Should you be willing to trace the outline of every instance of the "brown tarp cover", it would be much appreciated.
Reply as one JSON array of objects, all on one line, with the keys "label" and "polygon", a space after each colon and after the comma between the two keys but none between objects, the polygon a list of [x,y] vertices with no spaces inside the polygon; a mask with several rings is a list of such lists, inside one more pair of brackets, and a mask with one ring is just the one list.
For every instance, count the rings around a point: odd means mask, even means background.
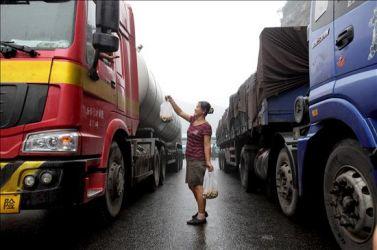
[{"label": "brown tarp cover", "polygon": [[237,94],[238,99],[237,108],[237,114],[238,112],[242,112],[246,113],[247,111],[247,106],[246,93],[248,81],[247,79],[239,88]]},{"label": "brown tarp cover", "polygon": [[[263,100],[272,96],[277,95],[287,90],[309,83],[308,48],[306,26],[299,27],[287,27],[265,28],[260,35],[260,45],[257,69],[256,73],[251,75],[240,87],[238,91],[229,98],[229,106],[221,120],[221,125],[219,133],[220,137],[224,137],[227,132],[234,132],[234,122],[243,127],[245,119],[247,124],[249,130],[254,126],[260,106]],[[246,113],[245,117],[242,113]]]},{"label": "brown tarp cover", "polygon": [[235,117],[235,104],[237,100],[237,94],[234,94],[230,96],[229,101],[229,105],[227,118],[228,122],[228,128],[231,128],[232,126],[233,121]]},{"label": "brown tarp cover", "polygon": [[247,116],[247,108],[248,110],[247,103],[248,103],[247,96],[247,92],[249,81],[249,77],[239,88],[237,92],[237,98],[235,101],[236,105],[235,110],[235,117],[234,126],[236,134],[242,134],[247,128],[248,121]]},{"label": "brown tarp cover", "polygon": [[222,127],[222,120],[221,118],[218,122],[218,125],[216,131],[216,138],[220,138],[221,137]]},{"label": "brown tarp cover", "polygon": [[300,26],[298,27],[287,27],[265,28],[260,35],[260,45],[257,72],[257,96],[258,106],[264,99],[278,94],[284,91],[309,83],[308,49],[307,34],[306,26]]},{"label": "brown tarp cover", "polygon": [[248,79],[248,86],[246,95],[247,97],[247,102],[248,110],[247,108],[248,118],[248,124],[249,128],[251,128],[255,117],[257,116],[258,109],[257,102],[257,96],[256,85],[257,87],[256,80],[256,74],[252,74]]},{"label": "brown tarp cover", "polygon": [[226,109],[222,117],[222,129],[226,130],[228,127],[228,109]]},{"label": "brown tarp cover", "polygon": [[228,118],[227,120],[228,114],[228,109],[226,109],[223,115],[221,121],[220,119],[220,124],[221,124],[218,129],[219,129],[219,133],[218,131],[219,136],[216,138],[220,141],[224,140],[225,138],[225,134],[228,130]]}]

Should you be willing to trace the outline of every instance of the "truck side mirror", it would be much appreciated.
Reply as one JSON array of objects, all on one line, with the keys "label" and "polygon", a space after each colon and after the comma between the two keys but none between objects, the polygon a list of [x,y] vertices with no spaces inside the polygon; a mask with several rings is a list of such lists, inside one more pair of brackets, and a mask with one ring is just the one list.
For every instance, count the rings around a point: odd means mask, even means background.
[{"label": "truck side mirror", "polygon": [[93,35],[93,47],[97,50],[101,52],[114,52],[118,50],[119,46],[119,38],[111,33],[119,31],[119,0],[105,1],[107,0],[98,0],[96,3],[96,31]]},{"label": "truck side mirror", "polygon": [[100,79],[97,73],[97,67],[100,56],[100,52],[104,52],[106,53],[118,51],[119,47],[119,38],[113,34],[119,31],[119,0],[96,0],[96,31],[93,35],[93,40],[92,44],[96,51],[93,63],[89,71],[89,77],[96,81]]}]

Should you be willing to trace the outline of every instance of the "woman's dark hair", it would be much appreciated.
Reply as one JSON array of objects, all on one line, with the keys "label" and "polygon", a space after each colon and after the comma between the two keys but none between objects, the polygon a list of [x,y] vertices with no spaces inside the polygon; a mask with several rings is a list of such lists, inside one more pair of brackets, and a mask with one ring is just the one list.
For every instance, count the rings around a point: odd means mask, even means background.
[{"label": "woman's dark hair", "polygon": [[201,108],[205,114],[205,115],[209,114],[213,114],[214,110],[211,106],[210,103],[209,103],[205,101],[200,101],[199,104]]}]

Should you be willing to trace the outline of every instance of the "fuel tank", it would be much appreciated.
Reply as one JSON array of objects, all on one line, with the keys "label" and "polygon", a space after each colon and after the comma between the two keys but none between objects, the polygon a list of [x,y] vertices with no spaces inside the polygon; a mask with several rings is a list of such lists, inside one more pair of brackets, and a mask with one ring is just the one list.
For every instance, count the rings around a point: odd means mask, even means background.
[{"label": "fuel tank", "polygon": [[155,79],[152,73],[148,68],[145,62],[140,53],[137,53],[138,74],[139,82],[139,96],[140,110],[139,114],[140,124],[140,128],[152,128],[157,136],[164,141],[168,143],[181,143],[181,124],[178,116],[174,112],[173,119],[169,122],[163,122],[160,118],[160,106],[164,100],[164,96],[161,88]]}]

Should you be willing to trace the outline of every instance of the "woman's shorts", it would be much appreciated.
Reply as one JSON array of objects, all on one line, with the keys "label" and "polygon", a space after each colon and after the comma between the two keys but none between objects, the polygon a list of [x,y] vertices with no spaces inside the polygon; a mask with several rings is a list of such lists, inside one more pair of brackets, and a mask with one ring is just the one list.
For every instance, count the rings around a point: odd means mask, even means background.
[{"label": "woman's shorts", "polygon": [[206,169],[206,165],[205,162],[206,161],[187,158],[186,161],[186,182],[190,188],[200,185],[202,186]]}]

